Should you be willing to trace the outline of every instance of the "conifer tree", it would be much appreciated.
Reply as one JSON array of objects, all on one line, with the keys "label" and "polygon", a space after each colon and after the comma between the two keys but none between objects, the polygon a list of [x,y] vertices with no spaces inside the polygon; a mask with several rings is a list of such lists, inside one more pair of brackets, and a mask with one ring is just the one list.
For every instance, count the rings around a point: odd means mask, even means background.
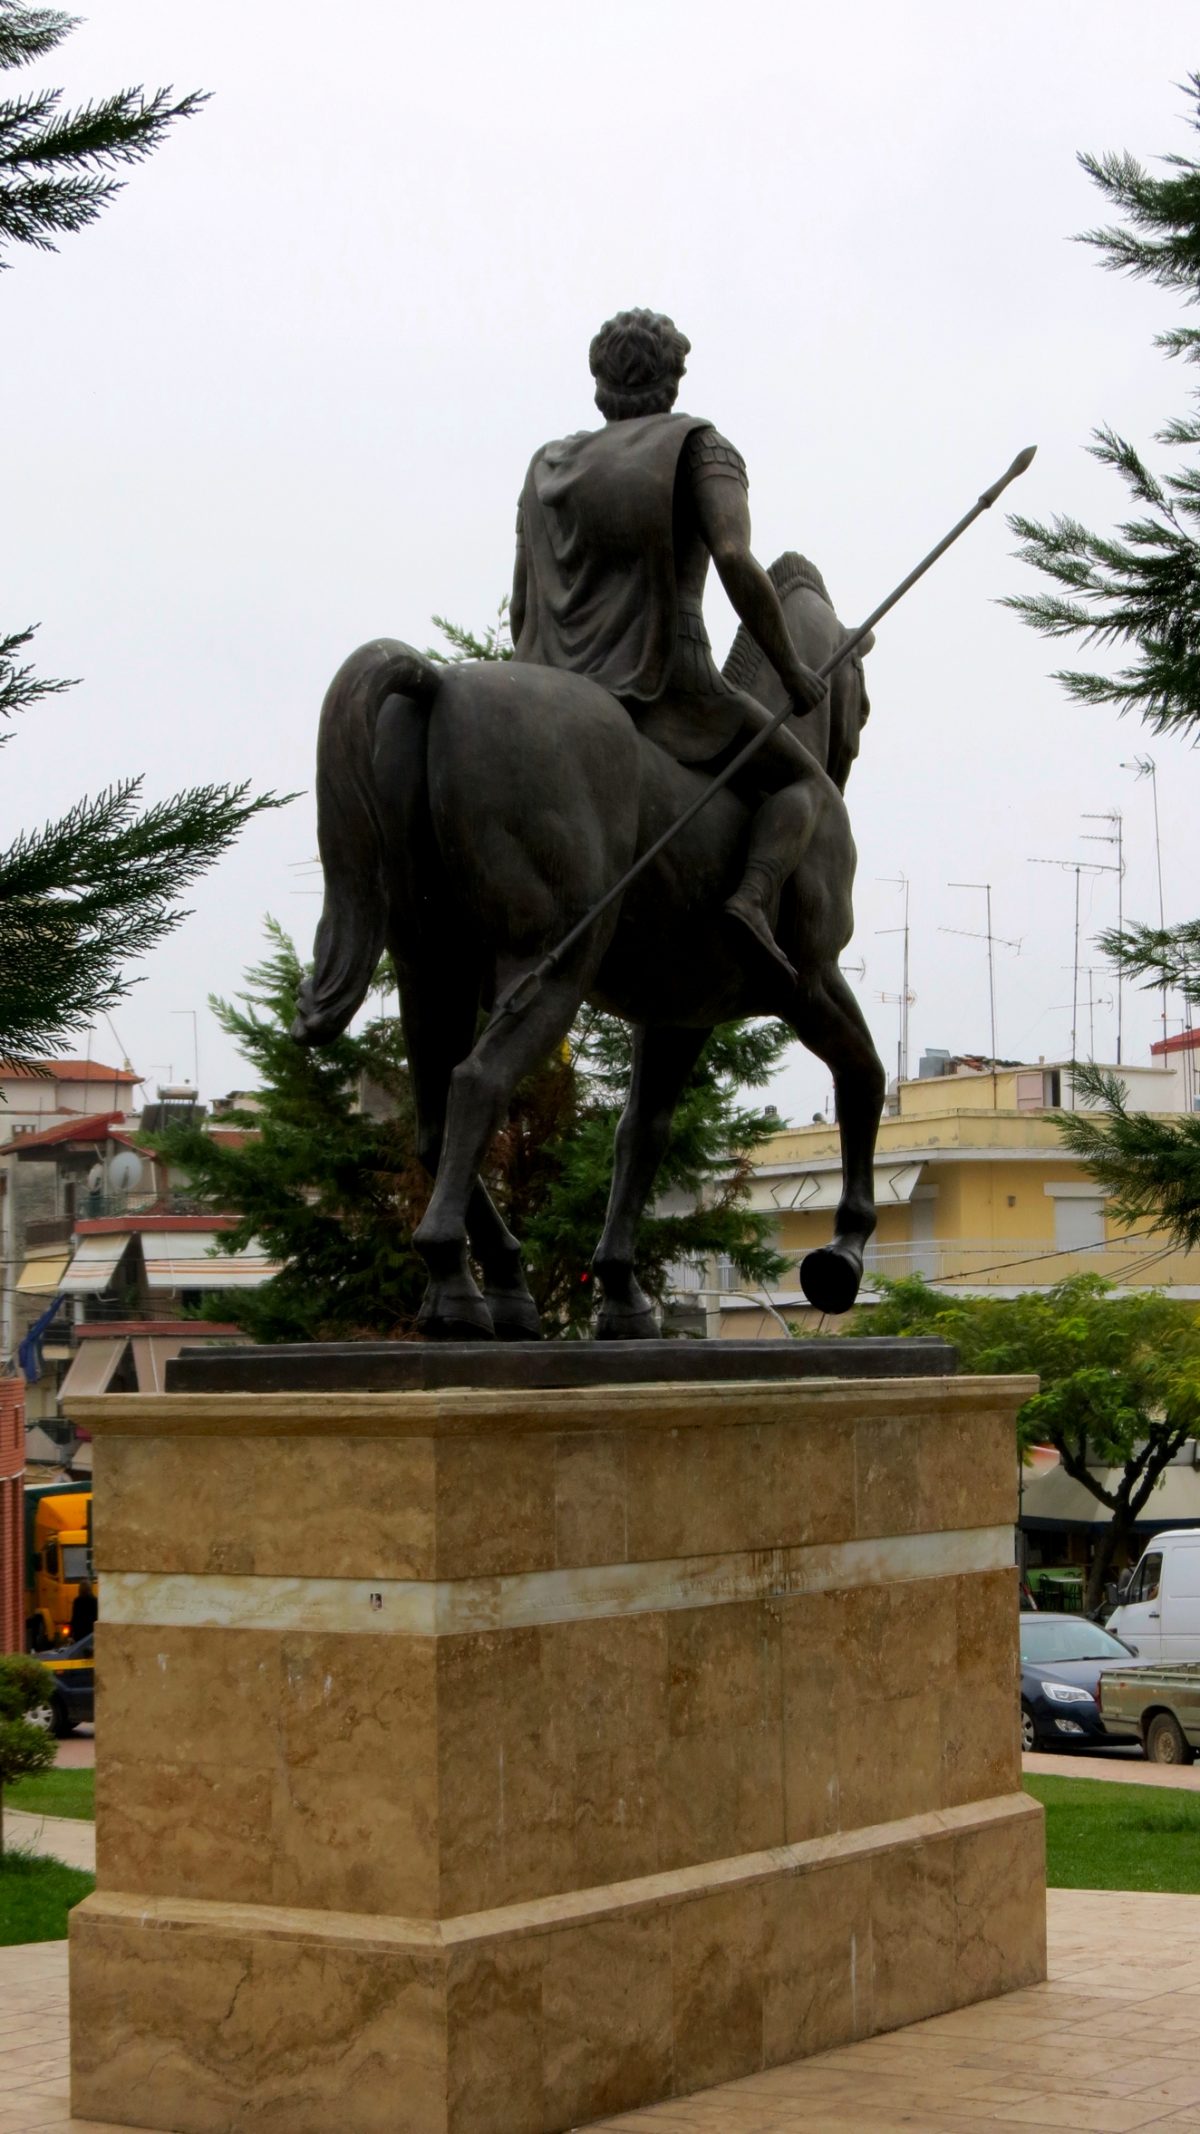
[{"label": "conifer tree", "polygon": [[[125,965],[165,937],[185,916],[178,895],[232,843],[251,815],[280,803],[271,794],[252,801],[245,785],[196,787],[147,808],[141,805],[142,779],[132,776],[75,805],[62,819],[23,833],[0,854],[0,1064],[47,1054],[115,1003],[127,988]],[[172,91],[132,88],[69,112],[62,109],[62,91],[47,88],[0,100],[0,250],[18,243],[53,250],[56,237],[85,228],[121,189],[119,171],[153,153],[175,120],[192,115],[206,99],[198,91],[173,102]],[[60,10],[0,0],[0,70],[18,68],[51,54],[76,24]],[[0,722],[73,686],[39,677],[25,656],[34,632],[28,627],[0,635]],[[0,745],[12,736],[0,728]]]},{"label": "conifer tree", "polygon": [[[1129,515],[1110,533],[1096,533],[1069,515],[1042,522],[1016,516],[1009,522],[1022,539],[1021,556],[1050,580],[1055,590],[1012,598],[1008,603],[1044,635],[1118,653],[1122,663],[1107,672],[1065,669],[1056,677],[1076,701],[1135,713],[1158,733],[1190,735],[1200,729],[1200,461],[1193,457],[1156,473],[1135,444],[1108,425],[1093,432],[1092,452],[1125,486]],[[1181,1245],[1200,1243],[1200,1117],[1169,1124],[1130,1110],[1121,1081],[1092,1066],[1079,1066],[1076,1086],[1100,1108],[1058,1115],[1063,1138],[1111,1193],[1115,1213],[1126,1218],[1147,1217]],[[1150,282],[1194,307],[1200,299],[1200,162],[1178,153],[1162,158],[1164,175],[1153,175],[1128,153],[1078,158],[1121,221],[1082,233],[1107,269]],[[1200,919],[1165,928],[1139,925],[1103,936],[1102,946],[1128,973],[1149,986],[1171,985],[1193,1007],[1200,998]],[[1200,390],[1192,389],[1190,410],[1166,423],[1156,442],[1186,453],[1200,445]],[[1187,364],[1200,364],[1200,327],[1183,321],[1158,334],[1155,345]],[[1200,72],[1187,80],[1192,132],[1200,132]]]}]

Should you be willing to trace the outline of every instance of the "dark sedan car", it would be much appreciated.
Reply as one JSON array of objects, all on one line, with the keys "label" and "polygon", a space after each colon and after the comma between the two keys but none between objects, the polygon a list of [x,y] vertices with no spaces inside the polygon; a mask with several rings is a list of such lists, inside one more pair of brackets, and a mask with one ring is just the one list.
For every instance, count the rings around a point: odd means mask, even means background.
[{"label": "dark sedan car", "polygon": [[55,1678],[55,1686],[50,1705],[50,1719],[53,1733],[60,1738],[68,1737],[79,1723],[94,1720],[94,1632],[77,1643],[37,1655],[42,1663]]},{"label": "dark sedan car", "polygon": [[1123,1641],[1081,1615],[1045,1611],[1020,1615],[1021,1699],[1021,1736],[1023,1749],[1085,1745],[1109,1741],[1097,1700],[1098,1681],[1106,1665],[1125,1669],[1139,1664]]}]

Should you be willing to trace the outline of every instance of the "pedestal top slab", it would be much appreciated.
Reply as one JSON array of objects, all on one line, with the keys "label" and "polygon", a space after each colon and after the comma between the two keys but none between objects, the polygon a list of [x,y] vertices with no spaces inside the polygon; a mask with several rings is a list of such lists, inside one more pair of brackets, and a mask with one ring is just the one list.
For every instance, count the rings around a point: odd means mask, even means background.
[{"label": "pedestal top slab", "polygon": [[169,1392],[217,1392],[415,1391],[451,1388],[520,1389],[789,1380],[825,1377],[868,1379],[946,1375],[957,1370],[957,1353],[951,1345],[933,1338],[828,1338],[767,1341],[676,1339],[643,1342],[567,1341],[449,1344],[379,1342],[213,1347],[170,1360],[165,1383]]}]

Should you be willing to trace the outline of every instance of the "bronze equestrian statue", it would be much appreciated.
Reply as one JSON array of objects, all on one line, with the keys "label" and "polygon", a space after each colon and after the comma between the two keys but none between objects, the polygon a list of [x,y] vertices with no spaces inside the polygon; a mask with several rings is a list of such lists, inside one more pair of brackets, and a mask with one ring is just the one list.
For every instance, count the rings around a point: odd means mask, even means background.
[{"label": "bronze equestrian statue", "polygon": [[[396,969],[418,1120],[419,1152],[436,1185],[414,1239],[430,1273],[419,1325],[426,1338],[536,1338],[541,1331],[515,1240],[479,1180],[480,1167],[518,1081],[565,1037],[585,1000],[633,1025],[632,1087],[618,1128],[607,1220],[593,1260],[603,1295],[600,1338],[652,1338],[658,1326],[635,1274],[635,1239],[685,1082],[714,1026],[739,1017],[781,1017],[834,1076],[844,1183],[831,1242],[802,1261],[801,1287],[818,1311],[841,1314],[854,1303],[874,1222],[874,1149],[886,1075],[837,959],[851,938],[855,853],[843,793],[869,707],[861,664],[870,630],[843,631],[815,566],[790,553],[764,571],[751,553],[746,473],[739,453],[706,421],[673,412],[689,344],[667,317],[636,310],[611,319],[591,344],[602,428],[544,446],[533,458],[521,496],[512,606],[515,659],[440,667],[390,638],[360,646],[336,674],[323,706],[318,745],[318,828],[326,897],[293,1034],[302,1044],[330,1043],[359,1009],[385,946]],[[710,557],[741,622],[723,670],[715,665],[701,615]],[[1024,455],[870,619],[875,620],[1033,456]]]}]

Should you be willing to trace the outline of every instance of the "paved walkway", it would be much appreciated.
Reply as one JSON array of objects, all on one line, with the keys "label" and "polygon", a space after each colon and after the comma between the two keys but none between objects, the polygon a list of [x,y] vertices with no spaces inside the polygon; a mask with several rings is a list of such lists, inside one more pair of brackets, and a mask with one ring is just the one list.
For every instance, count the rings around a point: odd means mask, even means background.
[{"label": "paved walkway", "polygon": [[1150,1763],[1140,1756],[1136,1758],[1045,1753],[1037,1752],[1021,1756],[1024,1773],[1067,1778],[1087,1778],[1140,1785],[1200,1790],[1200,1763],[1190,1766],[1166,1766]]},{"label": "paved walkway", "polygon": [[[52,1857],[67,1865],[95,1871],[96,1848],[95,1825],[89,1820],[46,1816],[6,1808],[4,1817],[5,1843]],[[0,2118],[0,2134],[8,2133]]]},{"label": "paved walkway", "polygon": [[[1051,1974],[1050,1983],[689,2098],[597,2123],[592,2134],[888,2134],[900,2128],[926,2134],[994,2134],[1005,2126],[1036,2134],[1133,2134],[1195,2134],[1200,2127],[1200,1897],[1054,1890],[1049,1899]],[[0,1949],[0,2134],[105,2134],[95,2122],[71,2119],[68,2102],[65,1943]],[[357,2134],[350,2098],[342,2134]]]}]

